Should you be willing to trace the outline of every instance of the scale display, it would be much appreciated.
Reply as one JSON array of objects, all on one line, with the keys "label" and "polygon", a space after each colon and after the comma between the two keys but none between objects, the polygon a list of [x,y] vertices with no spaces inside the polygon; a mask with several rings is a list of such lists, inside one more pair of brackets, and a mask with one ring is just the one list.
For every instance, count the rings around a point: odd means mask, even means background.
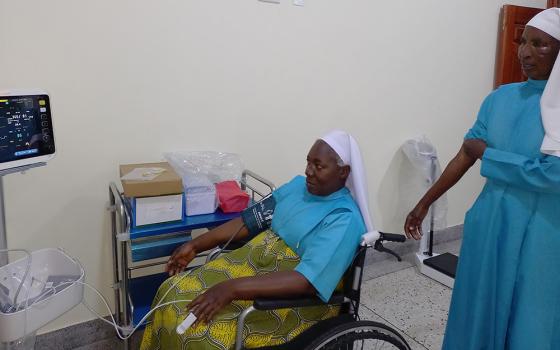
[{"label": "scale display", "polygon": [[46,161],[53,157],[55,152],[55,147],[49,98],[47,94],[5,96],[0,93],[0,169],[6,169]]}]

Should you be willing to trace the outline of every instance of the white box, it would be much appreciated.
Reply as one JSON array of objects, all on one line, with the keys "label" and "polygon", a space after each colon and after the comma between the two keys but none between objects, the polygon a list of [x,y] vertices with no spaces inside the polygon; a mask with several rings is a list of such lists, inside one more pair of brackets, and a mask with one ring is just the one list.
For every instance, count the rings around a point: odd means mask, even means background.
[{"label": "white box", "polygon": [[217,200],[215,187],[212,186],[203,190],[194,191],[191,189],[185,189],[185,199],[186,197],[185,214],[188,216],[208,214],[215,212],[217,205]]},{"label": "white box", "polygon": [[[41,281],[46,281],[49,276],[62,275],[72,275],[76,277],[76,282],[70,284],[66,287],[49,296],[43,298],[25,309],[16,312],[8,313],[0,312],[0,343],[14,341],[34,332],[82,302],[83,292],[84,271],[77,261],[65,254],[62,250],[49,248],[31,252],[31,266],[30,271],[25,280],[17,301],[29,300],[41,293]],[[22,258],[0,268],[0,279],[10,291],[10,296],[14,296],[27,267],[27,258]]]},{"label": "white box", "polygon": [[134,198],[134,206],[133,210],[135,226],[140,226],[159,223],[182,220],[183,202],[183,194],[177,194],[175,195],[158,196],[152,197]]}]

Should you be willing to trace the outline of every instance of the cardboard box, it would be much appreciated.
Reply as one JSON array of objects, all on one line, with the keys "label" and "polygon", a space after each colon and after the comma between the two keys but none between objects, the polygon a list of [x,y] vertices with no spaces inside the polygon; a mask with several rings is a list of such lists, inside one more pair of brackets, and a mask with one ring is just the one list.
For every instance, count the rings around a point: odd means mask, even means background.
[{"label": "cardboard box", "polygon": [[133,222],[133,227],[161,223],[175,221],[179,221],[183,219],[183,194],[177,194],[173,195],[157,196],[152,197],[134,198],[132,202]]},{"label": "cardboard box", "polygon": [[183,188],[181,179],[173,169],[167,162],[161,162],[159,163],[154,163],[132,164],[120,165],[120,175],[121,177],[127,174],[136,168],[142,168],[157,167],[167,169],[153,180],[147,181],[139,181],[121,180],[125,197],[142,197],[159,196],[175,194],[180,194],[183,192]]}]

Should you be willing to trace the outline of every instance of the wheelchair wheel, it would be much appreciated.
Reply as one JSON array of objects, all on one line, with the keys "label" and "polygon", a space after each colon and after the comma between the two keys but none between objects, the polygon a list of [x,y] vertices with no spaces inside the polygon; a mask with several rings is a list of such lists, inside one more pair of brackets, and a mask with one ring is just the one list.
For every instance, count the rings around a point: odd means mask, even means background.
[{"label": "wheelchair wheel", "polygon": [[304,350],[374,350],[372,349],[410,350],[409,346],[402,336],[395,330],[390,327],[380,323],[372,321],[356,321],[342,324],[330,330],[310,343]]}]

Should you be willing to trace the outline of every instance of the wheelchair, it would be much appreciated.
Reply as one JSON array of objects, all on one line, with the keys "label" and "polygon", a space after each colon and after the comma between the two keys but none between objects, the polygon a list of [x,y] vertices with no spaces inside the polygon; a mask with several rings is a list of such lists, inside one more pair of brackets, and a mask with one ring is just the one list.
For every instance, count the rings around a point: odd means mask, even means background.
[{"label": "wheelchair", "polygon": [[[383,246],[384,241],[404,242],[405,236],[380,232],[380,238],[371,246],[361,246],[358,250],[354,259],[343,278],[343,286],[342,290],[333,294],[327,304],[340,305],[341,309],[338,316],[318,322],[290,341],[279,345],[255,348],[251,350],[338,350],[361,349],[386,349],[411,350],[410,346],[397,330],[385,324],[367,320],[360,320],[359,312],[361,286],[364,265],[367,249],[372,248],[378,251],[393,254],[400,262],[401,258],[397,254]],[[251,306],[243,311],[238,318],[238,322],[236,334],[235,350],[250,350],[243,347],[243,332],[247,316],[254,311],[264,311],[288,308],[295,308],[315,306],[325,304],[316,296],[296,299],[256,299]],[[208,260],[212,260],[222,252],[222,247],[211,252],[208,256]],[[225,251],[236,249],[244,244],[244,242],[232,242]]]},{"label": "wheelchair", "polygon": [[[341,291],[333,293],[327,304],[340,305],[340,315],[319,322],[309,328],[290,341],[279,345],[251,348],[251,350],[322,350],[383,349],[411,350],[410,346],[397,330],[385,324],[367,320],[360,320],[359,313],[361,285],[366,254],[368,248],[393,255],[401,262],[401,258],[397,254],[383,246],[384,241],[404,242],[406,239],[404,235],[385,233],[380,232],[380,238],[372,245],[360,246],[351,265],[347,270],[343,278],[343,286]],[[252,312],[291,308],[309,307],[326,304],[319,298],[315,296],[295,299],[255,299],[253,305],[246,309],[239,315],[236,333],[235,350],[245,350],[243,333],[247,316]],[[255,179],[262,183],[266,181],[255,174],[250,172],[243,174],[242,189],[252,191],[252,200],[266,196],[249,184],[247,177]],[[207,262],[214,259],[223,252],[232,251],[242,246],[247,242],[239,241],[232,241],[225,247],[219,247],[210,252],[206,258]],[[267,183],[268,188],[271,192],[275,189],[274,185]]]}]

